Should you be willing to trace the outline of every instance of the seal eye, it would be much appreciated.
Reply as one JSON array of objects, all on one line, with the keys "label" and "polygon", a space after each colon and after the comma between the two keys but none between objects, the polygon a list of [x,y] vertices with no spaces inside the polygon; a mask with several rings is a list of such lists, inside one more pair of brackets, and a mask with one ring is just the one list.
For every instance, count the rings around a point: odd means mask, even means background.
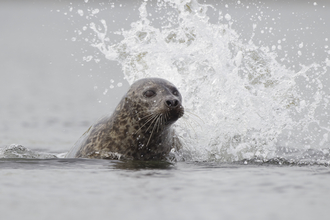
[{"label": "seal eye", "polygon": [[174,90],[172,93],[174,94],[172,95],[178,96],[179,94],[178,90]]},{"label": "seal eye", "polygon": [[156,92],[152,90],[146,90],[148,91],[144,92],[144,96],[148,98],[150,98],[156,95]]}]

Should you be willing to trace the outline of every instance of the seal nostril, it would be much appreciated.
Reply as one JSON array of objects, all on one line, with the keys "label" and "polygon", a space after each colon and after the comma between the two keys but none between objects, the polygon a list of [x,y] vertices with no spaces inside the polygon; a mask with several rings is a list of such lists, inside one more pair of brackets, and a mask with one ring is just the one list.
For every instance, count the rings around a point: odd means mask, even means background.
[{"label": "seal nostril", "polygon": [[166,105],[169,107],[173,108],[178,106],[179,105],[179,101],[175,99],[176,100],[166,100]]}]

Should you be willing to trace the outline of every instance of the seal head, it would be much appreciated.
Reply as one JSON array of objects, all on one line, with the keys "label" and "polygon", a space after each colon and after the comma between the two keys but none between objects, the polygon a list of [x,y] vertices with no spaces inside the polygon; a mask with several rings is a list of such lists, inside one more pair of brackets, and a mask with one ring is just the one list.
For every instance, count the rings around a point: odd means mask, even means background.
[{"label": "seal head", "polygon": [[71,150],[66,157],[85,158],[116,159],[160,160],[165,159],[172,148],[176,147],[180,144],[173,130],[173,123],[183,116],[184,111],[181,94],[173,84],[166,80],[158,78],[147,78],[136,81],[122,99],[111,116],[106,116],[90,127],[86,133],[80,138]]}]

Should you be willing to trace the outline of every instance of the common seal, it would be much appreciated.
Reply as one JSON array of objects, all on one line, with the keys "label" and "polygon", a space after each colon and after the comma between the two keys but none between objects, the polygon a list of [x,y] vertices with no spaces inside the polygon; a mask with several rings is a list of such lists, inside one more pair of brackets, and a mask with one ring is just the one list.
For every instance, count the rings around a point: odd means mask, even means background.
[{"label": "common seal", "polygon": [[76,143],[66,156],[68,158],[88,158],[111,159],[126,159],[149,160],[161,160],[166,158],[173,147],[179,146],[179,139],[174,135],[173,123],[183,116],[184,111],[181,94],[173,84],[166,80],[158,78],[144,78],[133,83],[129,90],[124,96],[116,108],[113,114],[102,118],[88,129]]}]

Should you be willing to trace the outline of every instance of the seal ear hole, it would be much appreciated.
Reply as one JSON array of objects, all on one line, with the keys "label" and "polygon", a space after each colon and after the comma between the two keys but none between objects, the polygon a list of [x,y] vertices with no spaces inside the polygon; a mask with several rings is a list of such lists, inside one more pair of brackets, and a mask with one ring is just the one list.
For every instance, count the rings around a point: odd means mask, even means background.
[{"label": "seal ear hole", "polygon": [[148,98],[154,97],[156,94],[157,93],[153,90],[149,90],[145,91],[143,95]]}]

